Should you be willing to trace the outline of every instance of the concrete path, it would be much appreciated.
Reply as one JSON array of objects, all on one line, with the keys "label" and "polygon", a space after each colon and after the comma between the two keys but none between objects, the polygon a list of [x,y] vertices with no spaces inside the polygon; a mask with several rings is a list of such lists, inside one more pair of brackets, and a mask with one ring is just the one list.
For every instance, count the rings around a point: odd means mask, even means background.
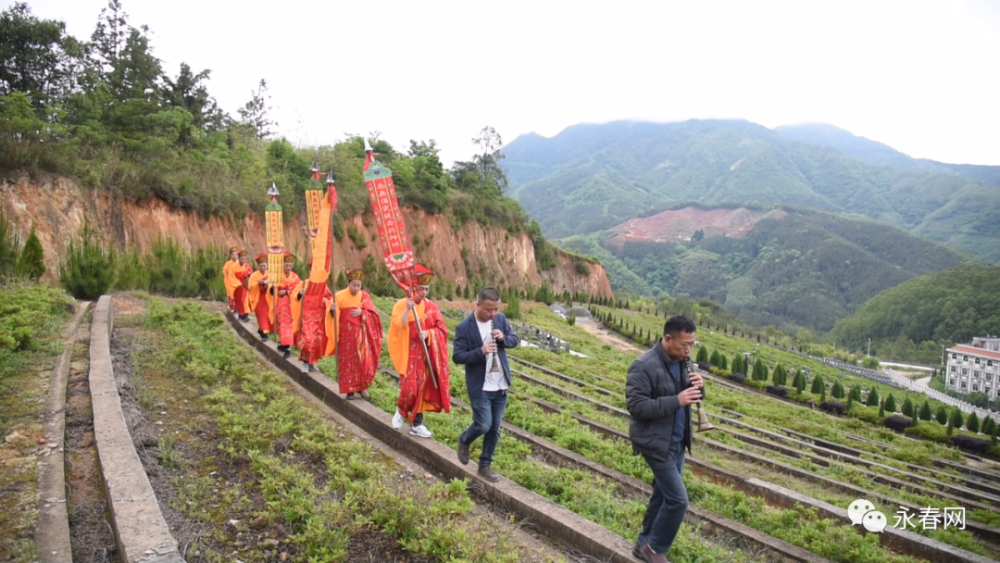
[{"label": "concrete path", "polygon": [[50,449],[38,460],[38,514],[35,529],[35,538],[39,563],[70,563],[72,559],[69,524],[66,503],[67,499],[64,449],[67,382],[78,327],[83,316],[89,306],[90,302],[78,302],[76,312],[64,333],[65,342],[63,351],[58,360],[49,383],[44,428],[47,445]]},{"label": "concrete path", "polygon": [[111,513],[114,534],[123,563],[183,563],[176,540],[172,537],[145,471],[137,454],[122,411],[119,393],[114,377],[110,349],[110,338],[113,327],[113,310],[111,297],[106,295],[99,299],[94,310],[91,332],[89,385],[92,401],[95,435],[99,463]]}]

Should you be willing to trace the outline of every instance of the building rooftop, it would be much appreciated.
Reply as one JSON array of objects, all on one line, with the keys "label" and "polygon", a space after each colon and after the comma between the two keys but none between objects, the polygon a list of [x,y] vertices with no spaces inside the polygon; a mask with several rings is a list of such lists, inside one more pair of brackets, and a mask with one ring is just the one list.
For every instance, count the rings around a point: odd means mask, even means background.
[{"label": "building rooftop", "polygon": [[995,351],[983,348],[965,344],[961,344],[947,349],[947,351],[956,353],[977,355],[981,357],[985,357],[993,359],[1000,360],[1000,351]]}]

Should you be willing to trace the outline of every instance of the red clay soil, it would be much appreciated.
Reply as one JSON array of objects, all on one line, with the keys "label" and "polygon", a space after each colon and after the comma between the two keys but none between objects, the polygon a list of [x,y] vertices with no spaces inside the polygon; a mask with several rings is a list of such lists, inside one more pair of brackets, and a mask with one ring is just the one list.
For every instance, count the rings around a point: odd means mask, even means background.
[{"label": "red clay soil", "polygon": [[786,216],[787,212],[780,210],[765,212],[752,211],[744,208],[704,210],[693,207],[665,211],[649,217],[632,219],[611,228],[619,234],[608,241],[619,246],[632,241],[653,242],[688,241],[697,230],[703,230],[705,237],[719,236],[723,235],[734,238],[744,238],[760,220],[767,218],[781,219]]}]

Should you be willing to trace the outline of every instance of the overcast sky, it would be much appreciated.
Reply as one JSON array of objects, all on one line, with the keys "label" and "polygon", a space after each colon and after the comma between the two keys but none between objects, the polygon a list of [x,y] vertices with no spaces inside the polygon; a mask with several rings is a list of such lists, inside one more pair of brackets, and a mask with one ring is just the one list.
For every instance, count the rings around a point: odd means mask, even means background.
[{"label": "overcast sky", "polygon": [[[625,119],[675,121],[696,118],[743,118],[768,127],[801,122],[827,122],[912,155],[946,162],[1000,165],[1000,1],[714,1],[685,2],[612,0],[603,2],[495,1],[302,1],[254,2],[121,0],[132,25],[149,25],[154,53],[175,76],[181,62],[213,71],[209,90],[233,116],[262,77],[268,82],[279,133],[300,146],[333,143],[348,134],[378,131],[397,148],[405,150],[410,139],[436,139],[446,162],[469,159],[475,150],[470,140],[485,124],[494,126],[506,142],[530,131],[551,137],[569,125]],[[66,21],[69,34],[88,40],[106,0],[28,0],[36,17]],[[3,9],[14,2],[0,0]]]}]

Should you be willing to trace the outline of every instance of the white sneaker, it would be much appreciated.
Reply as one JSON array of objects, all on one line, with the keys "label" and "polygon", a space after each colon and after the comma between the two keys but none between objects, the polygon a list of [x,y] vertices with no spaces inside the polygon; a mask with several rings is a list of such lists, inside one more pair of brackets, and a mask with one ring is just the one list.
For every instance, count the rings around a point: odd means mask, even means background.
[{"label": "white sneaker", "polygon": [[399,429],[402,427],[404,420],[397,408],[392,420],[392,425],[394,429]]},{"label": "white sneaker", "polygon": [[416,436],[424,438],[430,438],[432,435],[431,431],[422,425],[412,427],[410,431],[410,435]]}]

